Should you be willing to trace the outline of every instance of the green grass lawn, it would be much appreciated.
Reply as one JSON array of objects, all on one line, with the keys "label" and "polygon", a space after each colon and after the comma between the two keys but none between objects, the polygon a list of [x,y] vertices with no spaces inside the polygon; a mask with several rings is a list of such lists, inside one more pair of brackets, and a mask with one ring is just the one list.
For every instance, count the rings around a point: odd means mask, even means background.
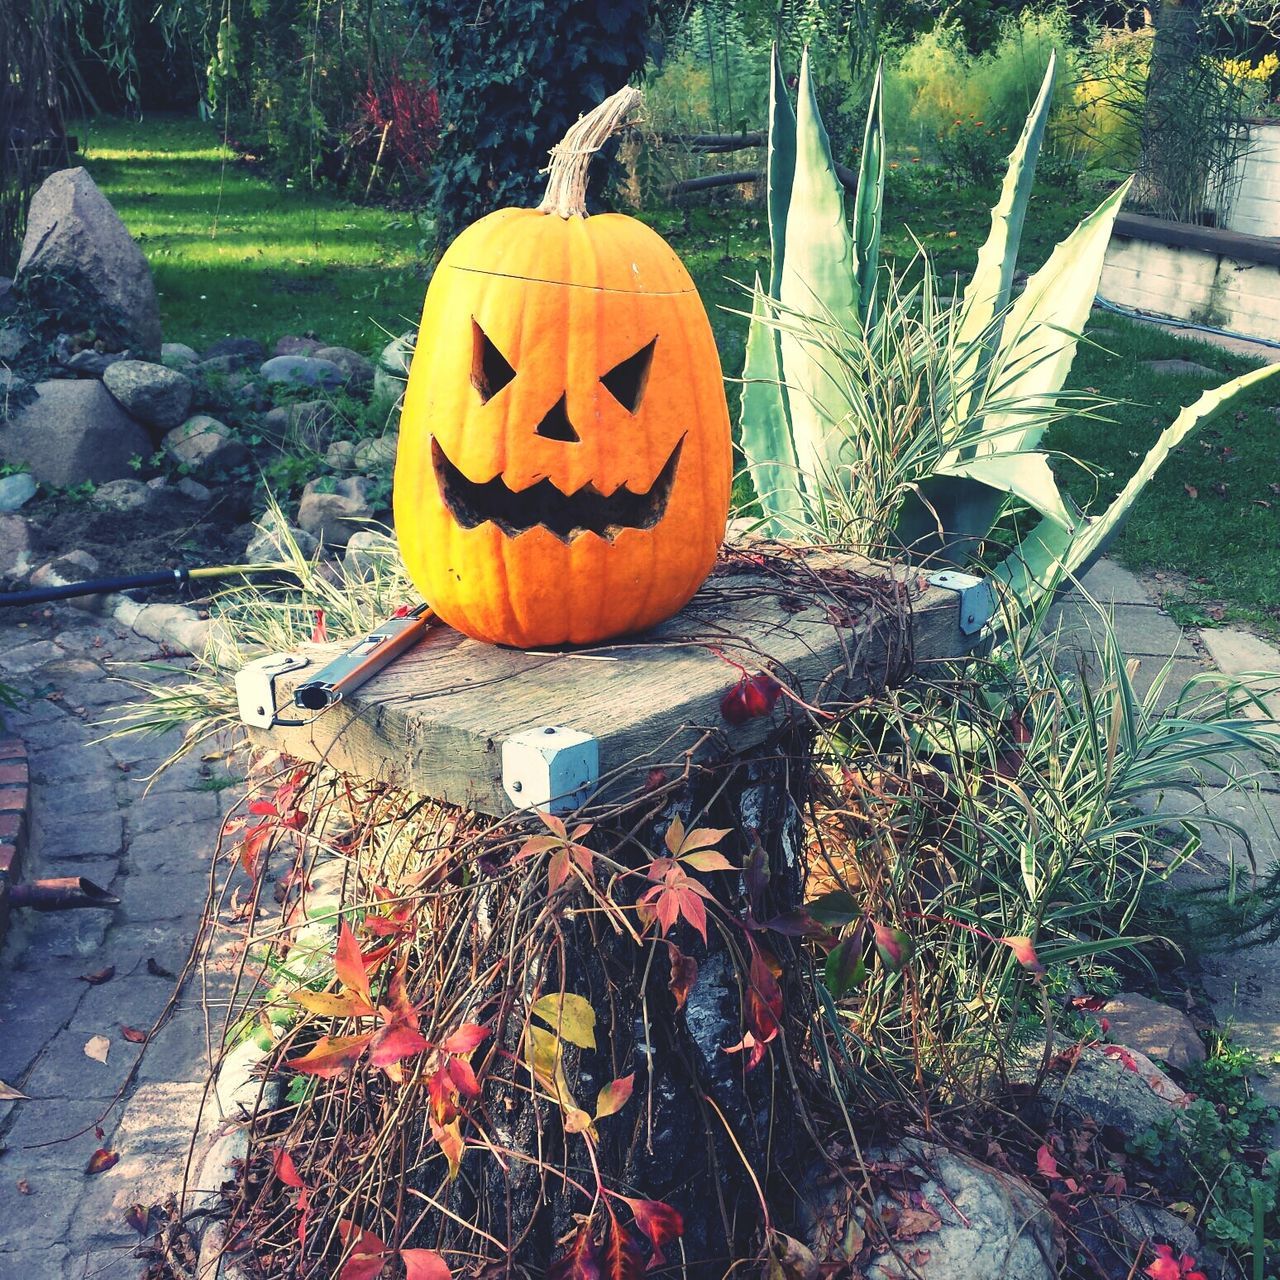
[{"label": "green grass lawn", "polygon": [[417,323],[424,291],[418,230],[410,216],[282,187],[259,167],[240,160],[218,144],[213,127],[195,120],[158,117],[140,123],[101,119],[77,124],[85,163],[143,249],[151,265],[160,295],[164,338],[200,347],[227,335],[256,337],[270,344],[284,334],[313,330],[324,340],[373,354],[392,336]]},{"label": "green grass lawn", "polygon": [[[102,120],[79,126],[87,163],[151,261],[161,299],[165,337],[198,346],[230,333],[255,336],[270,344],[285,333],[306,331],[372,353],[392,334],[416,322],[425,286],[421,233],[410,216],[284,188],[217,145],[212,129],[193,120],[153,119],[141,124]],[[1112,551],[1131,568],[1168,571],[1185,578],[1190,593],[1178,611],[1185,620],[1243,619],[1280,633],[1280,492],[1279,393],[1262,395],[1173,454],[1140,501]],[[1100,314],[1093,323],[1099,346],[1081,346],[1070,385],[1130,402],[1111,411],[1111,424],[1070,420],[1051,432],[1047,445],[1099,469],[1097,478],[1064,463],[1058,467],[1077,501],[1101,503],[1118,489],[1155,437],[1200,390],[1245,369],[1248,362],[1211,347]],[[745,335],[742,284],[768,269],[768,233],[763,211],[729,200],[643,214],[679,251],[702,291],[717,337],[735,418]],[[903,264],[915,253],[915,234],[942,273],[968,274],[985,233],[995,189],[955,192],[912,170],[889,175],[883,238],[886,256]],[[1034,270],[1097,198],[1047,188],[1035,196],[1024,233],[1022,266]],[[1215,369],[1215,379],[1157,377],[1142,362],[1179,356]]]}]

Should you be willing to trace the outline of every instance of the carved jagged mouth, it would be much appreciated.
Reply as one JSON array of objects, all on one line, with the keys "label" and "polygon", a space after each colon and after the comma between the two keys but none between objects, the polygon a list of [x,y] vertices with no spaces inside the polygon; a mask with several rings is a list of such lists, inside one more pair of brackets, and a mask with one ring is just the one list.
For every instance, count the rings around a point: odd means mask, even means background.
[{"label": "carved jagged mouth", "polygon": [[565,542],[589,531],[610,540],[626,528],[648,529],[664,517],[683,445],[683,436],[652,485],[644,493],[635,493],[623,486],[607,497],[589,484],[567,496],[546,478],[522,490],[512,491],[499,476],[485,483],[470,482],[447,457],[438,442],[432,438],[432,457],[437,480],[445,503],[461,527],[472,528],[491,520],[510,537],[540,525]]}]

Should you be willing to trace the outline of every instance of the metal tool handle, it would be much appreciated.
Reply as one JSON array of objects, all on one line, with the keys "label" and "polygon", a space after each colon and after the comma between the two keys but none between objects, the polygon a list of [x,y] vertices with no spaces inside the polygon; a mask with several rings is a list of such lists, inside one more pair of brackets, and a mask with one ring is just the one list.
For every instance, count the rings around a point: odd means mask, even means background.
[{"label": "metal tool handle", "polygon": [[325,666],[311,679],[297,686],[293,694],[294,705],[309,711],[319,712],[335,705],[370,679],[395,658],[418,642],[434,618],[428,606],[424,604],[404,616],[390,619],[349,648],[346,652]]}]

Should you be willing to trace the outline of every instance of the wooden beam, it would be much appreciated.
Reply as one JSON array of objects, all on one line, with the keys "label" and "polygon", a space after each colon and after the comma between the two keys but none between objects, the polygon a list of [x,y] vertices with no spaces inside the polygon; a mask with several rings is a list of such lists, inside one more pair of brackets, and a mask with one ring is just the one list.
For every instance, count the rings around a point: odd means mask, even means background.
[{"label": "wooden beam", "polygon": [[[874,564],[859,557],[790,551],[784,556],[731,554],[682,613],[645,635],[571,652],[524,652],[482,645],[442,626],[341,704],[322,713],[309,726],[252,731],[256,740],[303,759],[324,759],[344,772],[405,786],[422,794],[495,816],[513,808],[502,787],[500,756],[503,739],[525,729],[554,725],[591,734],[599,743],[602,793],[636,786],[637,771],[680,762],[694,746],[738,753],[760,743],[789,716],[830,712],[931,662],[964,655],[978,638],[961,633],[956,593],[927,584],[917,571]],[[731,726],[721,714],[721,701],[742,676],[769,670],[792,696],[781,696],[771,714]],[[278,682],[278,705],[288,706],[292,688],[345,646],[308,647],[311,666]]]}]

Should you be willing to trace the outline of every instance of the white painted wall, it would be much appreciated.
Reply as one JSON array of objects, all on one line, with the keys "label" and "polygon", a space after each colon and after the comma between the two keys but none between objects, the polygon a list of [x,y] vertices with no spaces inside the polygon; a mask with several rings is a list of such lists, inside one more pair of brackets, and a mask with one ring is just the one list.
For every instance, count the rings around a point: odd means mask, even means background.
[{"label": "white painted wall", "polygon": [[1249,147],[1240,164],[1239,184],[1226,221],[1226,229],[1247,234],[1270,237],[1280,236],[1280,121],[1270,122],[1253,122],[1249,124]]},{"label": "white painted wall", "polygon": [[1107,301],[1168,317],[1189,320],[1268,340],[1280,341],[1280,267],[1242,261],[1196,249],[1116,236],[1110,241],[1098,294]]}]

